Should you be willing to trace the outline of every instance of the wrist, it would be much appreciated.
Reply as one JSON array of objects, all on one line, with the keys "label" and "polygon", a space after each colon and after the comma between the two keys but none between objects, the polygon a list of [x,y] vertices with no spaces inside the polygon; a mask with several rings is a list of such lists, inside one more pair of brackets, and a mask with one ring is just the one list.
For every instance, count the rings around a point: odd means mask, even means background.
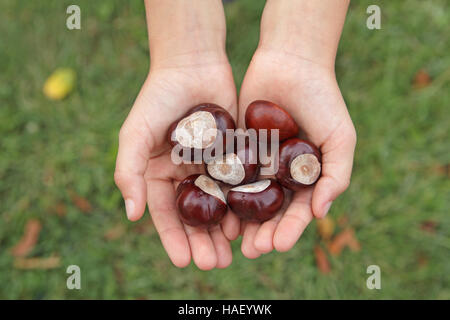
[{"label": "wrist", "polygon": [[170,67],[217,63],[227,61],[225,50],[226,29],[225,18],[222,4],[220,0],[192,0],[188,1],[168,0],[161,1],[155,0],[146,0],[146,8],[151,62],[153,67]]},{"label": "wrist", "polygon": [[230,67],[225,51],[212,49],[208,50],[192,50],[188,47],[183,47],[176,51],[172,51],[171,54],[163,55],[151,55],[150,71],[169,69],[182,69],[199,70],[203,67],[220,66],[225,66]]},{"label": "wrist", "polygon": [[261,23],[261,34],[259,48],[263,50],[277,50],[296,57],[328,67],[334,67],[337,48],[345,19],[348,4],[348,0],[339,1],[331,0],[312,1],[306,0],[268,0],[265,7]]}]

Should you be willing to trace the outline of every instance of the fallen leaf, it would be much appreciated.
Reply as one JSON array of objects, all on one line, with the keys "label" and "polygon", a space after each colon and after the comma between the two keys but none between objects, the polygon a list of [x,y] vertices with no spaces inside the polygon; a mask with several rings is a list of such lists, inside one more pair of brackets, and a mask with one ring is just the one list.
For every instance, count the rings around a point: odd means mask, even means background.
[{"label": "fallen leaf", "polygon": [[419,269],[420,268],[426,267],[428,264],[429,260],[427,256],[423,253],[419,253],[417,256],[417,261]]},{"label": "fallen leaf", "polygon": [[426,220],[422,222],[420,226],[421,230],[430,233],[435,233],[436,229],[438,225],[439,224],[435,221],[430,220]]},{"label": "fallen leaf", "polygon": [[52,269],[56,268],[60,266],[60,257],[56,256],[51,256],[53,257],[41,258],[19,258],[15,259],[14,263],[14,267],[18,269]]},{"label": "fallen leaf", "polygon": [[104,236],[106,240],[115,240],[123,236],[124,235],[126,230],[125,226],[121,223],[119,223],[105,232]]},{"label": "fallen leaf", "polygon": [[55,204],[53,208],[53,212],[57,214],[58,216],[62,217],[66,215],[67,209],[65,203],[61,202],[59,202]]},{"label": "fallen leaf", "polygon": [[52,100],[60,100],[64,98],[73,91],[76,81],[76,75],[75,71],[69,68],[59,68],[54,71],[48,78],[45,83],[43,89],[44,94],[48,98]]},{"label": "fallen leaf", "polygon": [[89,201],[85,198],[78,195],[74,192],[71,192],[71,197],[73,204],[83,212],[86,213],[90,213],[88,212],[92,211],[92,206]]},{"label": "fallen leaf", "polygon": [[38,219],[29,219],[25,227],[24,233],[22,237],[19,241],[11,250],[11,254],[16,257],[22,257],[26,256],[30,252],[31,252],[37,242],[42,226]]},{"label": "fallen leaf", "polygon": [[413,87],[416,89],[421,89],[426,87],[430,84],[432,80],[430,76],[426,70],[424,69],[422,69],[418,71],[414,77],[413,83]]},{"label": "fallen leaf", "polygon": [[325,252],[320,245],[316,245],[314,249],[316,264],[320,272],[324,274],[331,272],[331,268],[327,256]]},{"label": "fallen leaf", "polygon": [[337,222],[339,226],[343,228],[347,226],[349,222],[349,219],[347,215],[342,215],[338,217]]},{"label": "fallen leaf", "polygon": [[446,176],[444,177],[450,178],[450,164],[440,165],[440,164],[432,167],[432,172],[437,175],[442,176]]},{"label": "fallen leaf", "polygon": [[351,251],[359,251],[361,248],[359,241],[356,239],[355,234],[353,229],[349,228],[347,228],[333,238],[333,240],[329,243],[328,247],[329,253],[335,256],[339,256],[341,252],[345,247],[349,247]]},{"label": "fallen leaf", "polygon": [[317,229],[320,236],[325,241],[330,239],[333,234],[335,226],[333,219],[328,216],[325,216],[327,217],[317,220]]}]

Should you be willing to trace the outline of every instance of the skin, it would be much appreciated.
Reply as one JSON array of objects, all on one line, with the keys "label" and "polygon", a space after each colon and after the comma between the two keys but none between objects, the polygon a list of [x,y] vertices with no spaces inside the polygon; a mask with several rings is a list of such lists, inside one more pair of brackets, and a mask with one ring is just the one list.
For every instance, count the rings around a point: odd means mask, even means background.
[{"label": "skin", "polygon": [[[147,204],[151,215],[164,247],[174,265],[178,267],[185,267],[193,260],[200,269],[224,268],[232,262],[231,248],[222,226],[217,226],[209,230],[190,227],[180,222],[175,203],[175,191],[180,181],[189,175],[203,172],[203,165],[173,165],[170,156],[170,147],[167,141],[167,130],[170,125],[195,105],[206,102],[216,103],[229,111],[236,121],[237,115],[236,92],[231,70],[225,52],[225,21],[222,4],[219,0],[209,1],[194,0],[189,2],[172,0],[158,1],[146,0],[146,7],[151,59],[151,70],[119,134],[119,148],[116,165],[115,180],[125,200],[128,218],[133,221],[140,220]],[[239,223],[237,218],[230,214],[225,220],[234,225]],[[238,232],[228,232],[228,236],[237,237]]]},{"label": "skin", "polygon": [[229,211],[220,225],[208,231],[184,225],[178,217],[175,202],[175,190],[180,181],[190,174],[205,172],[203,166],[186,165],[176,166],[170,161],[170,148],[166,139],[168,127],[194,105],[207,102],[223,106],[236,120],[238,115],[236,92],[231,70],[225,52],[225,38],[226,30],[222,4],[220,0],[201,1],[145,0],[146,7],[151,59],[151,70],[119,134],[119,148],[116,165],[115,180],[125,200],[128,219],[135,221],[141,218],[147,205],[164,247],[175,267],[185,267],[193,260],[200,269],[224,268],[232,262],[230,242],[243,233],[242,252],[247,258],[255,258],[272,250],[287,251],[293,246],[314,216],[320,218],[326,214],[332,201],[347,188],[350,180],[356,134],[335,78],[333,61],[349,1],[268,0],[262,18],[260,42],[245,77],[239,99],[239,126],[243,127],[245,108],[254,100],[270,100],[282,106],[293,116],[308,139],[318,146],[323,153],[322,176],[313,188],[287,195],[286,199],[292,199],[283,216],[279,214],[265,223],[242,223]]},{"label": "skin", "polygon": [[242,230],[243,238],[241,250],[247,258],[256,258],[275,249],[283,252],[291,249],[314,217],[321,218],[325,216],[331,205],[332,201],[348,187],[351,174],[356,137],[356,133],[337,83],[334,71],[334,64],[336,52],[349,1],[268,0],[264,11],[261,26],[261,39],[244,79],[239,100],[239,125],[242,126],[246,108],[252,101],[259,99],[272,101],[284,107],[294,118],[307,138],[322,150],[322,176],[314,186],[292,194],[292,201],[285,211],[264,223],[246,223]]}]

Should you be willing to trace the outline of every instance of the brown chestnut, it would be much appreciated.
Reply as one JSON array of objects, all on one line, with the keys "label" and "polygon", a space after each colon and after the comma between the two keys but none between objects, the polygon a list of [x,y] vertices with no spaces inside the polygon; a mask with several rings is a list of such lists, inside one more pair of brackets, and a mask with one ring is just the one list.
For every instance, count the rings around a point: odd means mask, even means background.
[{"label": "brown chestnut", "polygon": [[258,100],[251,103],[248,107],[245,114],[245,122],[247,129],[255,129],[259,138],[259,129],[267,129],[267,140],[270,140],[271,136],[271,129],[279,129],[279,142],[289,138],[297,136],[299,132],[299,128],[295,121],[290,114],[281,107],[271,102],[267,101]]},{"label": "brown chestnut", "polygon": [[279,183],[272,179],[265,179],[253,183],[232,188],[228,193],[227,198],[228,203],[232,211],[241,218],[260,222],[265,221],[273,217],[282,207],[284,199],[284,193],[282,188]]},{"label": "brown chestnut", "polygon": [[214,160],[206,164],[206,170],[211,177],[224,183],[231,185],[247,184],[256,181],[260,170],[260,166],[258,160],[258,143],[250,143],[248,136],[242,135],[237,135],[233,147],[233,152],[227,153],[222,157],[216,160]]},{"label": "brown chestnut", "polygon": [[227,212],[227,206],[224,194],[216,182],[207,176],[206,175],[194,174],[183,180],[179,185],[176,192],[176,204],[178,208],[180,218],[185,224],[196,227],[208,227],[219,223]]},{"label": "brown chestnut", "polygon": [[318,179],[321,173],[321,154],[317,147],[307,141],[297,138],[293,138],[286,141],[281,145],[279,155],[279,165],[276,177],[279,183],[290,190],[297,191],[307,186],[314,184]]},{"label": "brown chestnut", "polygon": [[[193,159],[195,149],[201,150],[218,147],[217,142],[222,142],[223,152],[226,147],[226,130],[229,129],[235,130],[236,126],[232,116],[223,108],[217,105],[209,103],[205,103],[191,108],[183,117],[176,121],[169,127],[168,134],[169,143],[173,146],[180,145],[183,151],[183,155],[188,154]],[[218,135],[221,135],[220,140]]]}]

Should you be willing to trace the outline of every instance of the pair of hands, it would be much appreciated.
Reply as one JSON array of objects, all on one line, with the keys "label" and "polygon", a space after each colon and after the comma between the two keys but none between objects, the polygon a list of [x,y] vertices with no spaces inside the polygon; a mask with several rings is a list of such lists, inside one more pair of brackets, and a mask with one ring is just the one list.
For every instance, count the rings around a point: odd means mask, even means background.
[{"label": "pair of hands", "polygon": [[[191,257],[200,269],[225,268],[232,262],[230,242],[242,234],[242,251],[245,256],[252,259],[273,250],[284,251],[291,249],[314,217],[320,218],[325,216],[333,200],[347,188],[350,180],[356,136],[354,128],[336,81],[333,69],[288,53],[267,49],[257,49],[245,77],[238,102],[230,65],[225,56],[207,57],[198,56],[186,63],[152,69],[120,131],[115,180],[125,199],[128,218],[134,222],[142,217],[147,203],[155,226],[160,236],[163,245],[174,265],[184,267],[190,263]],[[183,224],[178,217],[175,201],[175,191],[178,183],[190,174],[202,172],[203,168],[199,165],[174,165],[170,159],[170,147],[166,141],[168,127],[194,105],[206,102],[215,103],[227,109],[238,122],[238,126],[244,128],[244,114],[249,103],[259,99],[272,101],[287,109],[297,122],[308,139],[318,146],[323,153],[322,176],[315,186],[293,194],[291,201],[285,212],[263,223],[245,223],[229,211],[221,224],[209,230],[198,229]]]}]

